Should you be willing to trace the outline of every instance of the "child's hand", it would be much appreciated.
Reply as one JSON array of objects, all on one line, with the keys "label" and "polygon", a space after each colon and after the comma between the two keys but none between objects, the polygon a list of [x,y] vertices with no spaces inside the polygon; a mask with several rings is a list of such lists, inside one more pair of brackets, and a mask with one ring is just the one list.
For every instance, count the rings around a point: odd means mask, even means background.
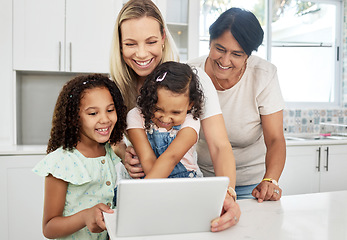
[{"label": "child's hand", "polygon": [[131,177],[134,178],[140,178],[144,176],[144,173],[139,160],[134,149],[134,148],[129,146],[129,147],[126,148],[125,157],[123,164]]},{"label": "child's hand", "polygon": [[86,210],[84,218],[85,219],[85,223],[89,230],[94,233],[99,233],[105,230],[106,230],[106,228],[102,212],[113,213],[114,211],[108,206],[102,203],[100,203],[91,208],[87,209]]}]

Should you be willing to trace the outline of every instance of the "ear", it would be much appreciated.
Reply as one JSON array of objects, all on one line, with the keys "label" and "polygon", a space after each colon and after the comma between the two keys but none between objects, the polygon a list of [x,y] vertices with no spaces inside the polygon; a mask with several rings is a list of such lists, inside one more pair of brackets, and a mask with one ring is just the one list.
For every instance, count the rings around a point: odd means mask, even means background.
[{"label": "ear", "polygon": [[194,104],[194,102],[191,102],[188,107],[188,111],[192,111],[191,110]]},{"label": "ear", "polygon": [[163,45],[165,42],[166,35],[166,31],[164,27],[163,29],[162,42]]}]

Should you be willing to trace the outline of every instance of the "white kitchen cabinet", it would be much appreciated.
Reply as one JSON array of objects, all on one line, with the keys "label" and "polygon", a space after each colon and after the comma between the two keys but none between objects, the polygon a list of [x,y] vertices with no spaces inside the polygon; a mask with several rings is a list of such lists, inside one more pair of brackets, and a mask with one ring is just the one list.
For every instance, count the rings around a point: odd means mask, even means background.
[{"label": "white kitchen cabinet", "polygon": [[94,0],[53,0],[49,1],[43,0],[14,0],[13,11],[13,69],[18,70],[53,71],[80,72],[102,72],[107,73],[109,70],[109,55],[114,24],[119,9],[121,5],[120,1],[114,0],[106,0],[102,1]]},{"label": "white kitchen cabinet", "polygon": [[283,194],[286,195],[310,193],[343,190],[347,190],[347,175],[345,170],[347,169],[347,145],[306,145],[304,146],[287,146],[287,157],[285,166],[281,177],[279,183],[283,190]]},{"label": "white kitchen cabinet", "polygon": [[199,20],[200,0],[154,0],[154,1],[160,10],[166,22],[168,28],[178,49],[180,57],[180,61],[185,62],[189,59],[193,58],[198,57],[199,51]]},{"label": "white kitchen cabinet", "polygon": [[0,188],[1,192],[0,197],[0,206],[1,210],[0,219],[0,227],[1,239],[8,240],[16,240],[20,239],[35,240],[45,239],[42,233],[42,221],[44,189],[44,178],[34,174],[31,170],[37,162],[41,160],[45,155],[28,155],[0,156]]}]

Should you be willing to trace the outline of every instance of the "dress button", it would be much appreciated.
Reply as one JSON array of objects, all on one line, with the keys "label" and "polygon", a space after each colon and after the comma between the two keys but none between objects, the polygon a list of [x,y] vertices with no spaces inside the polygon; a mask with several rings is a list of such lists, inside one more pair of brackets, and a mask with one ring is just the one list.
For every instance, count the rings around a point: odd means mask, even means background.
[{"label": "dress button", "polygon": [[107,206],[111,207],[111,203],[109,202],[108,201]]},{"label": "dress button", "polygon": [[106,185],[108,186],[112,183],[110,181],[106,181]]},{"label": "dress button", "polygon": [[105,164],[105,159],[104,159],[100,162],[103,164]]}]

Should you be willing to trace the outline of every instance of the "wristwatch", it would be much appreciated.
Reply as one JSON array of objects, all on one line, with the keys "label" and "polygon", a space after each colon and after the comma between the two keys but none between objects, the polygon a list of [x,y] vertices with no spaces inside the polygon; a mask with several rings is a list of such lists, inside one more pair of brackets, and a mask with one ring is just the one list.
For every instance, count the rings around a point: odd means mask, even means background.
[{"label": "wristwatch", "polygon": [[229,186],[227,190],[227,192],[234,200],[235,202],[237,198],[237,196],[236,191],[231,187]]},{"label": "wristwatch", "polygon": [[277,186],[279,186],[278,182],[275,180],[271,178],[265,178],[261,181],[265,181],[270,182]]}]

